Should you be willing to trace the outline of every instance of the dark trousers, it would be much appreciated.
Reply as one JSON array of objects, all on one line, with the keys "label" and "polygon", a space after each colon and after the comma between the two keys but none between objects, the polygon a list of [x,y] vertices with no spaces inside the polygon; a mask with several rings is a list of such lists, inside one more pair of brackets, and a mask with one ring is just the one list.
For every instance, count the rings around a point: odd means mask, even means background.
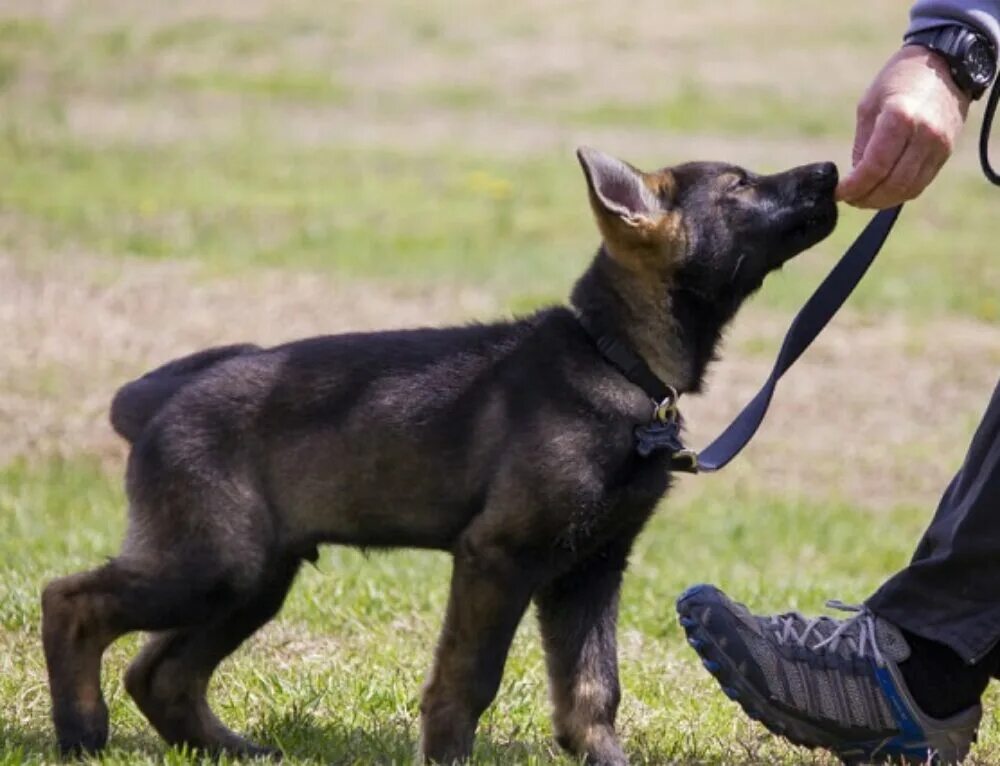
[{"label": "dark trousers", "polygon": [[919,544],[910,564],[885,583],[866,603],[872,611],[908,631],[948,646],[970,664],[982,658],[1000,641],[1000,385],[999,381],[982,422],[976,432],[963,466],[946,490],[931,524]]}]

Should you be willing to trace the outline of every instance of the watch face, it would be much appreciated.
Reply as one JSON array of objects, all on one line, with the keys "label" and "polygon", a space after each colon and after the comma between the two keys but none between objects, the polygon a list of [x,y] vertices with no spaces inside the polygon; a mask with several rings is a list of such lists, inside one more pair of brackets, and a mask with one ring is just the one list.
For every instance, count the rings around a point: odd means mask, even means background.
[{"label": "watch face", "polygon": [[975,83],[984,85],[990,82],[994,74],[996,64],[991,46],[985,40],[977,39],[972,44],[967,51],[965,61],[968,73]]}]

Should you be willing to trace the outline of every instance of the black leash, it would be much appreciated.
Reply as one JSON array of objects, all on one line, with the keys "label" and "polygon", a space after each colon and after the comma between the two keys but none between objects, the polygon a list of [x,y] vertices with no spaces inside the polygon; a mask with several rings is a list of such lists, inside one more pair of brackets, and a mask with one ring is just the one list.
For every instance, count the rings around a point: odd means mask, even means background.
[{"label": "black leash", "polygon": [[878,212],[795,317],[786,335],[771,373],[761,389],[726,429],[698,455],[697,472],[714,472],[725,466],[743,449],[756,432],[766,413],[779,380],[816,338],[843,304],[863,277],[889,235],[903,206],[899,206]]},{"label": "black leash", "polygon": [[979,148],[981,167],[987,179],[995,185],[1000,186],[1000,176],[992,166],[989,157],[989,145],[993,122],[998,103],[1000,99],[1000,77],[998,77],[993,86],[984,110],[983,124],[980,135]]}]

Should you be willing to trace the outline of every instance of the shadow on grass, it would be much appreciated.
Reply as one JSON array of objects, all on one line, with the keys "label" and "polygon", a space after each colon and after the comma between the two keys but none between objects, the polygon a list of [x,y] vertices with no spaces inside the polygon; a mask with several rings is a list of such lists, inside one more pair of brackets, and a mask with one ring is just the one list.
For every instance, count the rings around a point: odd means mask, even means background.
[{"label": "shadow on grass", "polygon": [[[415,762],[419,738],[416,723],[408,716],[401,716],[374,723],[368,718],[362,726],[351,720],[332,720],[320,722],[313,715],[294,712],[277,716],[256,728],[254,735],[280,748],[288,760],[324,763],[377,764],[407,764]],[[550,748],[540,744],[494,737],[489,730],[481,727],[477,735],[472,764],[510,763],[529,764],[548,764],[558,760],[555,745]]]},{"label": "shadow on grass", "polygon": [[[416,722],[408,716],[400,715],[380,722],[341,720],[318,721],[312,714],[294,711],[270,716],[247,733],[254,742],[281,749],[285,764],[350,764],[354,766],[384,766],[415,763],[418,739]],[[624,743],[633,765],[664,764],[711,766],[746,766],[774,761],[773,753],[759,752],[760,742],[714,742],[692,749],[689,742],[645,742],[640,739]],[[265,760],[251,761],[222,757],[178,747],[168,748],[151,729],[143,731],[116,731],[112,729],[109,747],[98,756],[85,761],[115,765],[138,764],[207,764],[226,766],[244,763],[270,763]],[[520,763],[526,766],[571,765],[580,762],[561,752],[554,742],[546,742],[539,731],[539,741],[529,742],[498,735],[484,727],[477,734],[472,766]],[[51,729],[22,728],[0,719],[0,765],[57,763],[61,760]],[[798,751],[786,754],[791,760],[779,758],[780,763],[828,764],[823,757]]]},{"label": "shadow on grass", "polygon": [[[256,743],[280,748],[287,763],[381,765],[415,763],[418,737],[414,725],[408,720],[391,720],[375,725],[357,726],[348,721],[319,722],[309,715],[293,712],[287,715],[270,717],[248,733]],[[253,762],[216,757],[183,748],[168,748],[152,731],[118,732],[112,730],[108,748],[98,756],[87,761],[109,763],[232,764]],[[61,760],[52,730],[20,727],[6,721],[0,721],[0,765],[57,763]],[[554,750],[535,744],[494,739],[484,730],[477,738],[473,764],[509,763],[530,764],[547,764],[559,761]]]},{"label": "shadow on grass", "polygon": [[[19,727],[9,722],[0,720],[0,765],[30,763],[57,763],[61,761],[72,763],[82,761],[62,758],[57,748],[54,733],[51,728],[40,729]],[[103,751],[100,759],[94,758],[88,760],[106,760],[119,763],[131,763],[140,760],[150,762],[163,760],[164,746],[157,740],[152,732],[115,732],[113,725],[108,749]],[[199,760],[192,756],[191,761]]]},{"label": "shadow on grass", "polygon": [[0,719],[0,764],[13,764],[31,760],[46,761],[58,761],[58,754],[52,734],[48,732],[19,728]]}]

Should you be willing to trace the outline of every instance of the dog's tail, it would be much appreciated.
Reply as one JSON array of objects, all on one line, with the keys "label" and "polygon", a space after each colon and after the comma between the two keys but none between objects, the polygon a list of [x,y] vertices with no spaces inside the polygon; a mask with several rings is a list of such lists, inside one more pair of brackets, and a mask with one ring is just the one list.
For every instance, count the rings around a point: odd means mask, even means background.
[{"label": "dog's tail", "polygon": [[110,420],[115,431],[130,443],[134,443],[147,424],[174,394],[209,368],[224,360],[245,354],[253,353],[262,350],[258,346],[251,344],[236,344],[204,350],[172,361],[121,387],[114,396],[110,410]]}]

